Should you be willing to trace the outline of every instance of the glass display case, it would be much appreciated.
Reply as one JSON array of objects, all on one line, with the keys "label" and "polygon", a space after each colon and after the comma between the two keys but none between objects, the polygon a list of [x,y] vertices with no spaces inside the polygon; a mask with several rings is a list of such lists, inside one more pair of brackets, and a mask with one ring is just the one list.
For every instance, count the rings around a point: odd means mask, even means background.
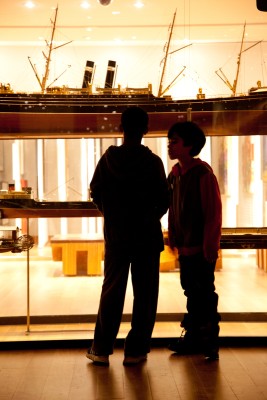
[{"label": "glass display case", "polygon": [[[5,283],[1,288],[2,297],[12,299],[12,309],[3,307],[0,316],[4,323],[25,320],[26,314],[28,330],[31,321],[47,321],[48,315],[54,322],[65,317],[68,321],[87,320],[94,321],[98,306],[99,295],[103,277],[103,256],[102,217],[88,200],[88,188],[96,163],[109,145],[121,145],[121,137],[85,137],[81,138],[3,139],[0,142],[1,149],[0,162],[1,191],[6,191],[10,184],[18,191],[24,186],[32,188],[31,202],[36,202],[41,208],[29,206],[6,208],[3,201],[0,208],[2,215],[1,223],[3,227],[16,226],[24,234],[31,235],[34,240],[34,247],[28,251],[17,254],[8,253],[0,254],[0,267]],[[223,228],[246,228],[241,234],[255,233],[263,238],[265,233],[267,196],[266,189],[265,152],[265,136],[261,135],[243,136],[209,136],[200,157],[210,163],[218,179],[223,203]],[[170,304],[166,304],[165,294],[167,285],[172,288],[174,295],[179,287],[179,271],[173,263],[174,267],[161,272],[161,288],[158,312],[159,318],[172,319],[185,311],[185,304],[177,299]],[[243,250],[232,248],[222,251],[222,268],[218,274],[219,279],[238,258],[251,265],[250,273],[257,274],[260,266],[255,245],[248,246],[243,240]],[[159,137],[147,136],[142,142],[162,158],[167,174],[174,163],[168,159],[166,136]],[[265,312],[263,301],[261,308],[254,309],[254,302],[243,304],[239,302],[232,307],[224,306],[223,298],[226,294],[219,281],[220,298],[222,298],[222,313],[232,313],[241,315],[248,312],[257,315]],[[68,255],[63,256],[64,248],[64,238],[72,239],[72,244],[76,246],[75,261],[79,267],[74,274],[69,272],[64,262]],[[83,240],[91,242],[96,240],[93,250],[97,269],[92,273],[88,268],[88,249],[81,244]],[[127,299],[124,310],[124,319],[131,313],[131,302]],[[167,214],[162,219],[163,230],[167,231]],[[259,278],[265,281],[267,277],[265,273]],[[255,227],[263,229],[255,232]],[[132,294],[127,292],[127,298]]]}]

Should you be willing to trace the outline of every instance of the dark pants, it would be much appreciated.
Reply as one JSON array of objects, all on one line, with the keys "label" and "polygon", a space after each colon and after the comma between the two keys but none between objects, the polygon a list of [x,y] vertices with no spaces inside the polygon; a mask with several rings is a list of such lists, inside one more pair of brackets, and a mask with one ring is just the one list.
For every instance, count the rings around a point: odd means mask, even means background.
[{"label": "dark pants", "polygon": [[147,354],[150,350],[150,341],[155,322],[158,298],[159,284],[159,264],[160,252],[153,250],[136,250],[132,256],[122,250],[118,250],[106,249],[105,255],[104,280],[101,295],[95,330],[93,345],[92,347],[95,352],[102,355],[112,354],[115,341],[120,326],[123,310],[129,272],[131,266],[131,271],[134,301],[133,299],[133,304],[131,328],[125,340],[125,354],[132,355]]},{"label": "dark pants", "polygon": [[191,256],[179,256],[180,268],[180,275],[181,285],[187,298],[187,309],[188,313],[185,317],[181,325],[193,335],[200,335],[200,332],[210,333],[210,338],[206,338],[211,340],[217,337],[219,332],[218,323],[219,325],[220,316],[217,310],[218,304],[218,296],[215,290],[215,284],[214,286],[215,277],[214,272],[216,263],[209,263],[204,257],[202,253]]}]

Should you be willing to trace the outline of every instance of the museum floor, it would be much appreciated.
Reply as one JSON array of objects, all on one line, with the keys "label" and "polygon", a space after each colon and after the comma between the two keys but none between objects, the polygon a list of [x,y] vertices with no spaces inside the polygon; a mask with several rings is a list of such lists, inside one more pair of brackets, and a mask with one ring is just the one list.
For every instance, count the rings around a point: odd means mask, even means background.
[{"label": "museum floor", "polygon": [[[27,270],[26,253],[17,254],[5,253],[0,255],[0,271],[1,277],[0,294],[1,298],[0,317],[0,342],[20,342],[74,340],[87,340],[92,338],[102,281],[102,276],[83,276],[67,277],[62,274],[62,263],[52,261],[50,247],[40,250],[36,248],[31,250],[30,259],[29,290],[29,312],[30,318],[28,326],[26,325],[27,303]],[[222,316],[220,337],[254,337],[265,338],[267,330],[267,273],[257,267],[256,262],[255,251],[223,251],[223,266],[221,270],[216,272],[216,289],[219,295],[219,310]],[[161,272],[158,311],[158,318],[153,335],[153,339],[174,337],[180,334],[181,330],[178,319],[185,310],[185,299],[179,283],[179,270],[169,272]],[[131,312],[132,298],[131,284],[128,284],[124,313],[125,317],[120,329],[119,338],[124,338],[129,328],[129,316]]]}]

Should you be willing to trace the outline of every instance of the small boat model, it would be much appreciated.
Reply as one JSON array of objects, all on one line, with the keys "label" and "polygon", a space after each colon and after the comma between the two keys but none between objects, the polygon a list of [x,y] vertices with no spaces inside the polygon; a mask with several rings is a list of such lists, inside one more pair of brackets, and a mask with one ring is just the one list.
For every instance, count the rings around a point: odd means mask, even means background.
[{"label": "small boat model", "polygon": [[5,226],[5,227],[1,226],[0,229],[0,253],[8,252],[17,253],[21,253],[22,251],[26,251],[31,249],[34,245],[34,240],[32,236],[24,234],[19,236],[19,228]]},{"label": "small boat model", "polygon": [[0,253],[8,252],[17,253],[22,253],[20,252],[29,250],[34,246],[34,242],[33,238],[29,235],[22,235],[15,239],[16,240],[10,239],[1,239],[0,242]]}]

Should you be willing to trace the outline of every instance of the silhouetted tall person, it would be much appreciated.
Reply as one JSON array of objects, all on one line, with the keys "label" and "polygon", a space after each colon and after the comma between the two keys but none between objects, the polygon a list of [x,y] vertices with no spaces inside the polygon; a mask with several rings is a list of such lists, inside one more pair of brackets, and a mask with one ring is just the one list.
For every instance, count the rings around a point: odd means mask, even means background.
[{"label": "silhouetted tall person", "polygon": [[129,272],[131,269],[131,274],[134,297],[132,315],[131,328],[125,340],[125,352],[124,365],[138,363],[146,359],[150,349],[150,341],[155,321],[158,297],[160,252],[164,249],[163,237],[160,220],[167,211],[169,202],[167,181],[162,160],[147,147],[141,144],[142,139],[148,130],[148,114],[141,108],[134,106],[126,109],[123,113],[121,119],[121,127],[124,133],[123,145],[119,146],[110,146],[98,163],[90,185],[92,199],[102,213],[104,218],[105,257],[104,262],[104,278],[92,347],[88,350],[87,357],[95,363],[109,365],[109,355],[113,353],[114,343],[120,326],[122,315]]}]

